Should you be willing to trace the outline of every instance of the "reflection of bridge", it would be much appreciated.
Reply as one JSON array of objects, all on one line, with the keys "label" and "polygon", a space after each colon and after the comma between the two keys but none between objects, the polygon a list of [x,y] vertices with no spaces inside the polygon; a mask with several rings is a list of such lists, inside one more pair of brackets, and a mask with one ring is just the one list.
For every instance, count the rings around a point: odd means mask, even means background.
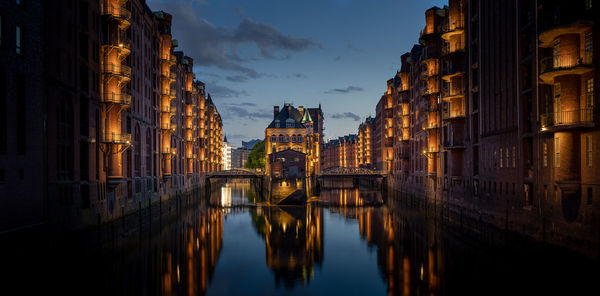
[{"label": "reflection of bridge", "polygon": [[263,176],[264,175],[260,174],[253,170],[245,169],[232,169],[230,170],[225,170],[211,173],[206,175],[206,178],[209,179],[224,178],[222,179],[244,178],[262,178]]},{"label": "reflection of bridge", "polygon": [[322,171],[318,176],[319,177],[355,177],[359,176],[374,177],[385,177],[384,173],[380,171],[363,168],[351,167],[342,167],[340,168],[333,168]]},{"label": "reflection of bridge", "polygon": [[218,185],[222,182],[227,182],[234,179],[249,179],[251,185],[261,196],[265,196],[264,193],[265,189],[264,180],[264,175],[257,172],[253,170],[243,169],[233,169],[229,170],[225,170],[211,173],[205,176],[206,181],[205,184],[206,196],[210,197],[212,190],[220,188],[220,186],[213,186],[213,182]]}]

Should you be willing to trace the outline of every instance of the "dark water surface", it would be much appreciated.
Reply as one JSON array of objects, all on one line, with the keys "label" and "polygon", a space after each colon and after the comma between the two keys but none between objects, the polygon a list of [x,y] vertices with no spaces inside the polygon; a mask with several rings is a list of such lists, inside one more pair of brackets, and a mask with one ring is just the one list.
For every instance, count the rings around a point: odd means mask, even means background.
[{"label": "dark water surface", "polygon": [[186,209],[164,205],[163,212],[173,212],[152,223],[137,223],[147,216],[136,217],[62,239],[35,234],[24,237],[4,237],[2,243],[3,295],[55,294],[102,295],[409,295],[513,295],[530,294],[600,295],[598,263],[581,255],[513,238],[496,231],[473,232],[441,223],[437,217],[425,214],[413,200],[390,198],[380,207],[356,207],[347,205],[369,204],[375,199],[382,199],[382,194],[369,190],[339,189],[320,193],[325,200],[340,201],[338,206],[320,207],[315,205],[283,207],[266,205],[248,185],[235,183],[216,189],[207,203],[199,203]]}]

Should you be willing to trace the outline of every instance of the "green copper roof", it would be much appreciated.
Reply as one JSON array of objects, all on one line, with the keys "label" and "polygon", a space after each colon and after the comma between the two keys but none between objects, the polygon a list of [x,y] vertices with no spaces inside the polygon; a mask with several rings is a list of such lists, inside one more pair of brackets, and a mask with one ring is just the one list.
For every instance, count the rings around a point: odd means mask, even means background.
[{"label": "green copper roof", "polygon": [[311,119],[310,112],[308,110],[304,110],[304,115],[301,121],[302,123],[309,122],[313,122],[312,117]]}]

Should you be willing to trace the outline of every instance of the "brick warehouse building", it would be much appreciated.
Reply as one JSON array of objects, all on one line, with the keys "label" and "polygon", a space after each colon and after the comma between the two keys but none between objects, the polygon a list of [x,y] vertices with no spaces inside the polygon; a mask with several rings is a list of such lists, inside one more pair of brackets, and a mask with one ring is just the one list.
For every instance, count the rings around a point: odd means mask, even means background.
[{"label": "brick warehouse building", "polygon": [[222,126],[221,118],[203,83],[195,80],[192,59],[175,50],[177,43],[170,35],[171,16],[163,12],[152,12],[143,0],[119,1],[21,1],[7,1],[0,3],[0,113],[0,197],[0,232],[44,224],[63,229],[77,228],[114,219],[198,185],[202,173],[220,169]]},{"label": "brick warehouse building", "polygon": [[454,217],[463,216],[566,246],[587,250],[594,249],[600,238],[599,210],[600,198],[598,151],[600,140],[598,108],[598,6],[588,0],[572,1],[521,0],[501,1],[469,0],[450,0],[446,8],[433,7],[425,12],[426,26],[420,33],[419,44],[401,57],[401,69],[388,82],[386,94],[378,101],[372,132],[373,138],[371,146],[365,146],[365,123],[359,126],[359,162],[363,162],[369,148],[376,168],[385,170],[386,136],[390,135],[388,130],[387,97],[393,97],[393,153],[389,172],[397,190],[422,196]]}]

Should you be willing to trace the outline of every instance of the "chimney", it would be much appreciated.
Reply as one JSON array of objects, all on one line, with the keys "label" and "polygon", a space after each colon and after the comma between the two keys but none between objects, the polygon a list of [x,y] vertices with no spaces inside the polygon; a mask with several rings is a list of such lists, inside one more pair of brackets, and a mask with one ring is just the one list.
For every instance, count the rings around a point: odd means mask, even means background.
[{"label": "chimney", "polygon": [[274,119],[276,118],[279,112],[279,106],[274,106]]},{"label": "chimney", "polygon": [[299,113],[303,115],[304,113],[304,107],[303,106],[299,106],[298,109],[298,111],[301,112]]}]

